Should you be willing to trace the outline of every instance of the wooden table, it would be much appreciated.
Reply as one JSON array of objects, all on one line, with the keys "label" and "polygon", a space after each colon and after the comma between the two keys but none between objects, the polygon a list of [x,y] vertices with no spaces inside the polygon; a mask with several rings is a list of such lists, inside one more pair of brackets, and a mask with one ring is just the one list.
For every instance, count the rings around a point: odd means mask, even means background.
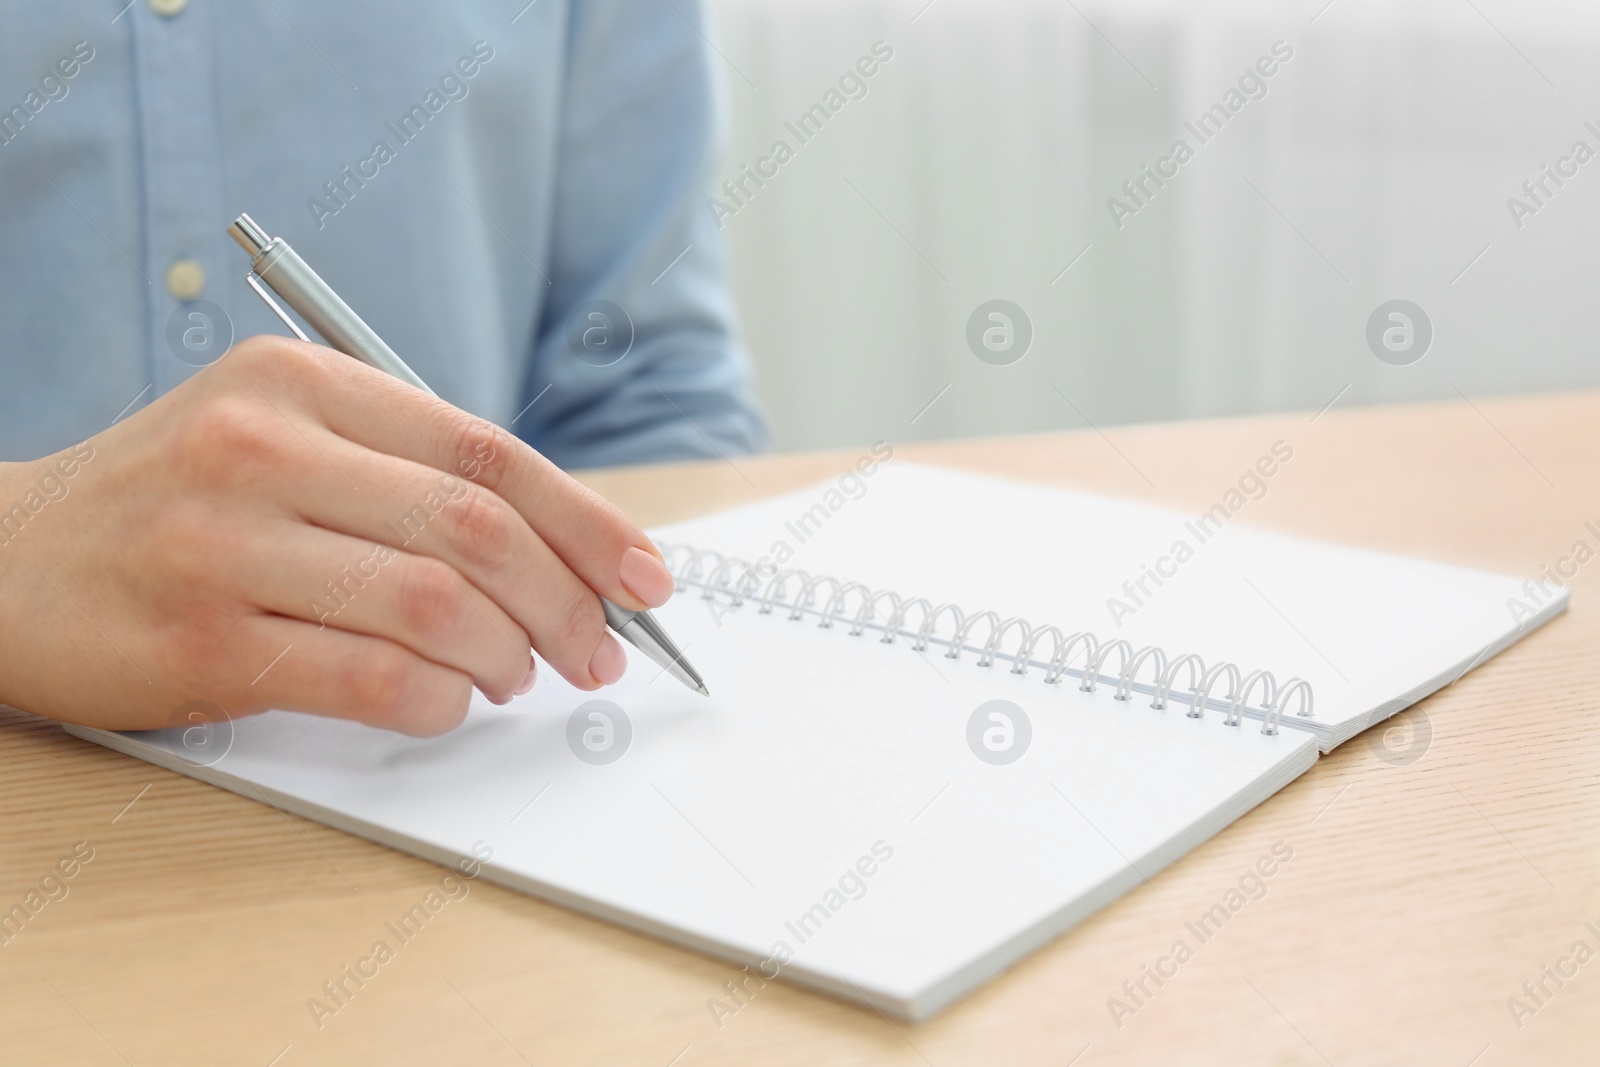
[{"label": "wooden table", "polygon": [[[88,1064],[615,1063],[686,1067],[712,1063],[849,1064],[1399,1064],[1460,1065],[1600,1063],[1600,957],[1535,1001],[1522,989],[1582,941],[1599,953],[1600,852],[1599,561],[1578,570],[1570,614],[1397,719],[1400,731],[1357,737],[1217,838],[938,1018],[916,1026],[774,983],[719,1027],[706,1006],[735,968],[483,883],[448,908],[319,1030],[306,1003],[443,873],[430,865],[67,737],[58,727],[17,712],[0,712],[0,909],[14,903],[78,842],[89,841],[94,859],[0,953],[0,1062]],[[1199,512],[1280,438],[1295,456],[1236,521],[1528,576],[1598,537],[1583,524],[1600,518],[1600,393],[1267,417],[896,448],[896,457],[1141,498]],[[843,452],[599,473],[586,479],[648,525],[751,500],[829,476],[854,457]],[[1294,849],[1264,898],[1248,907],[1118,1027],[1106,1004],[1278,840]],[[1513,1020],[1509,997],[1535,1009]]]}]

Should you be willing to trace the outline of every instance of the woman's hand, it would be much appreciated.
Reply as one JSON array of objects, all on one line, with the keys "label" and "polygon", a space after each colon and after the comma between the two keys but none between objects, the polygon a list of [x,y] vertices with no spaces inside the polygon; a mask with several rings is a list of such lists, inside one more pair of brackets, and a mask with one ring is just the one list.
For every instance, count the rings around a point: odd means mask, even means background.
[{"label": "woman's hand", "polygon": [[421,736],[445,732],[463,720],[473,685],[499,703],[533,685],[532,649],[579,689],[592,689],[620,678],[627,658],[604,624],[599,595],[635,610],[664,603],[674,586],[654,547],[635,524],[509,433],[329,349],[288,339],[256,336],[157,402],[81,445],[40,461],[0,466],[0,701],[52,718],[116,730],[173,726],[175,709],[195,699],[212,702],[234,717],[276,707],[342,717]]}]

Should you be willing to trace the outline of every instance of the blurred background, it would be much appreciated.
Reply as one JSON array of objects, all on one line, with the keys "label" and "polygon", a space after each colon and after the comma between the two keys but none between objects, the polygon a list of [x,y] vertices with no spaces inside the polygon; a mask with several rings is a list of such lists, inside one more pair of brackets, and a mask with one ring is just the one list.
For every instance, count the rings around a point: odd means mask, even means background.
[{"label": "blurred background", "polygon": [[[1385,0],[712,0],[707,35],[721,55],[731,121],[723,177],[736,181],[746,166],[777,172],[720,207],[745,337],[780,449],[814,448],[1296,409],[1600,385],[1594,293],[1600,161],[1574,158],[1575,141],[1600,152],[1600,53],[1600,6],[1560,2]],[[1368,341],[1368,318],[1396,298],[1419,306],[1434,335],[1421,358],[1399,365],[1379,359]],[[1022,359],[986,363],[968,342],[968,322],[979,305],[999,298],[1020,307],[1033,333]],[[1137,203],[1122,189],[1184,140],[1194,153],[1165,184]],[[1231,99],[1240,105],[1205,143],[1186,127],[1266,66],[1275,70]],[[876,45],[892,52],[854,94],[827,95]],[[818,130],[797,123],[817,103],[838,105]],[[781,139],[793,155],[761,165]],[[1573,171],[1557,185],[1545,169]]]}]

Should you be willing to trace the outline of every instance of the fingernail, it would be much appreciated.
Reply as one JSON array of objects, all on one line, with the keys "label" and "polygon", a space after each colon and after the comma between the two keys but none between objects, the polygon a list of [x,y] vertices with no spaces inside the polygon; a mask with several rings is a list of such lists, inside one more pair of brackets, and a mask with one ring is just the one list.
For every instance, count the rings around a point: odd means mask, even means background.
[{"label": "fingernail", "polygon": [[653,555],[637,547],[629,547],[625,552],[621,562],[620,579],[629,592],[651,607],[658,607],[667,602],[675,588],[675,581],[665,565]]},{"label": "fingernail", "polygon": [[627,666],[627,657],[621,645],[613,635],[606,633],[590,661],[589,670],[594,679],[603,685],[613,684],[622,678]]},{"label": "fingernail", "polygon": [[514,691],[514,695],[519,696],[526,694],[533,688],[536,680],[536,665],[530,657],[530,665],[526,676],[523,682]]}]

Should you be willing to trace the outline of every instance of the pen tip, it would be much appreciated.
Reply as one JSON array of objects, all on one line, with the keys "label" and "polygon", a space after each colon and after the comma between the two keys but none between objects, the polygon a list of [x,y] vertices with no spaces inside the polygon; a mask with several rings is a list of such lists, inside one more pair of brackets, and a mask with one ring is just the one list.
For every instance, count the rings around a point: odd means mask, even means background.
[{"label": "pen tip", "polygon": [[702,683],[697,688],[697,690],[701,695],[709,697],[709,689]]}]

